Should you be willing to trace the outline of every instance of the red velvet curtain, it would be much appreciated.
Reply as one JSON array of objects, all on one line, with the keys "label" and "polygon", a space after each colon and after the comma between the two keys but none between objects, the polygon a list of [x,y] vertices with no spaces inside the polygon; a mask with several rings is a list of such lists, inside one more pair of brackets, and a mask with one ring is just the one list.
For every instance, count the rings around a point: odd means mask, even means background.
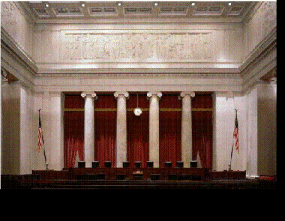
[{"label": "red velvet curtain", "polygon": [[149,102],[147,98],[146,94],[138,94],[140,95],[130,93],[129,101],[127,100],[127,143],[127,159],[130,163],[130,167],[134,167],[134,161],[141,161],[143,167],[145,168],[149,157],[149,152],[148,148],[149,144],[149,111],[143,110],[143,113],[139,116],[134,115],[133,109],[137,107],[137,96],[138,98],[138,105],[141,109],[145,108],[149,109]]},{"label": "red velvet curtain", "polygon": [[202,168],[207,168],[212,169],[212,164],[213,134],[212,113],[211,109],[213,108],[212,97],[210,93],[196,93],[195,97],[192,100],[192,107],[195,111],[192,112],[192,129],[193,145],[193,149],[192,156],[193,160],[197,160],[198,153],[200,158]]},{"label": "red velvet curtain", "polygon": [[64,168],[71,168],[75,165],[77,154],[79,159],[80,160],[84,160],[84,111],[77,109],[80,108],[84,108],[84,99],[79,95],[65,95],[65,102],[64,107],[71,110],[64,112]]},{"label": "red velvet curtain", "polygon": [[[116,110],[117,102],[112,94],[99,96],[95,103],[95,142],[95,159],[100,162],[100,167],[103,167],[104,161],[112,161],[112,165],[116,166]],[[160,167],[164,167],[165,161],[171,161],[175,167],[176,161],[181,161],[181,111],[173,110],[169,112],[169,108],[181,108],[182,103],[178,98],[178,94],[164,94],[160,102]],[[192,100],[192,107],[194,110],[192,113],[193,149],[193,160],[197,159],[197,153],[199,155],[201,162],[203,168],[212,168],[212,140],[213,136],[212,113],[211,108],[213,108],[211,93],[196,93],[196,96]],[[74,166],[77,154],[80,160],[84,160],[84,99],[79,95],[65,95],[65,109],[70,109],[64,112],[64,167],[69,168]],[[149,157],[149,112],[144,110],[141,116],[135,116],[133,110],[137,105],[137,94],[130,94],[130,98],[127,102],[127,139],[128,143],[127,150],[127,158],[132,168],[135,161],[142,161],[142,167],[146,167],[146,163]],[[146,94],[139,94],[138,99],[139,107],[149,109],[149,102],[146,97]]]},{"label": "red velvet curtain", "polygon": [[94,159],[99,161],[99,167],[104,167],[104,161],[112,161],[112,167],[116,167],[116,115],[117,117],[116,110],[117,102],[113,94],[107,95],[102,95],[98,94],[98,100],[95,101],[95,154]]},{"label": "red velvet curtain", "polygon": [[181,100],[178,99],[179,94],[166,94],[164,93],[160,101],[159,124],[160,145],[159,148],[159,164],[161,168],[165,167],[165,162],[172,162],[172,167],[176,167],[176,161],[181,161],[181,107],[182,105]]}]

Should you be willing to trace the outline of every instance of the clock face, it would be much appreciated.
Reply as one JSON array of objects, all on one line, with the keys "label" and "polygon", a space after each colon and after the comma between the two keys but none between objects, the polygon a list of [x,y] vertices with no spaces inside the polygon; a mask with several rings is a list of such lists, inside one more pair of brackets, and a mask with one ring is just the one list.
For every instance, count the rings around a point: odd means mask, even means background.
[{"label": "clock face", "polygon": [[142,114],[142,110],[140,108],[136,108],[134,111],[134,113],[136,116],[140,116]]}]

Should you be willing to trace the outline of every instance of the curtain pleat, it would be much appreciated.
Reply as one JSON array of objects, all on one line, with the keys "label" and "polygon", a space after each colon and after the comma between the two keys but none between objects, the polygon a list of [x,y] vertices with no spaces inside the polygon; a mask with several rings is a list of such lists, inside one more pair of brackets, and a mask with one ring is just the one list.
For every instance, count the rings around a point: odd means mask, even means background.
[{"label": "curtain pleat", "polygon": [[98,96],[98,100],[95,101],[95,110],[97,109],[101,111],[95,111],[95,157],[94,155],[95,160],[99,161],[99,166],[104,168],[104,161],[112,161],[112,167],[116,167],[116,116],[117,116],[116,112],[116,108],[117,102],[113,94],[109,95],[104,95]]},{"label": "curtain pleat", "polygon": [[[77,154],[79,160],[84,160],[84,111],[65,111],[64,114],[64,168],[70,168],[74,167]],[[79,94],[78,96],[66,95],[65,98],[65,108],[84,108],[84,100]]]},{"label": "curtain pleat", "polygon": [[[199,154],[200,159],[202,168],[207,168],[212,169],[212,153],[213,145],[212,143],[213,135],[212,112],[213,111],[202,111],[192,111],[192,130],[193,148],[192,152],[193,160],[197,160]],[[206,93],[200,94],[198,93],[192,100],[192,108],[205,108],[203,109],[213,108],[212,99],[211,94],[204,94]]]},{"label": "curtain pleat", "polygon": [[129,100],[127,100],[127,107],[129,110],[127,113],[127,159],[130,163],[130,167],[134,167],[134,163],[137,161],[141,161],[143,169],[145,167],[149,157],[149,148],[148,150],[149,142],[149,111],[145,111],[139,116],[135,116],[132,110],[137,107],[137,105],[141,108],[149,108],[149,102],[147,99],[146,94],[140,94],[138,97],[137,94],[130,94]]},{"label": "curtain pleat", "polygon": [[164,109],[167,111],[159,111],[159,132],[160,138],[159,149],[160,147],[159,154],[159,164],[161,168],[165,167],[165,162],[172,162],[172,167],[175,167],[177,161],[181,161],[181,111],[171,111],[171,109],[167,110],[168,108],[177,109],[181,108],[182,105],[180,100],[178,98],[178,94],[170,94],[166,95],[163,95],[160,102],[160,109]]}]

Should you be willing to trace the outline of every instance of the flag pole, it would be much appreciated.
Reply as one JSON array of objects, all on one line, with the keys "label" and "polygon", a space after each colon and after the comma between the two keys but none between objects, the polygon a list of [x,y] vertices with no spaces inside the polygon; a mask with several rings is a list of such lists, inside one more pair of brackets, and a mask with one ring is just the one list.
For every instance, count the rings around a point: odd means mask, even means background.
[{"label": "flag pole", "polygon": [[[44,141],[43,134],[42,135],[42,139],[43,147],[43,151],[45,162],[46,170],[48,170],[48,165],[46,156],[45,149]],[[39,113],[39,125],[41,128],[41,120],[40,113],[41,109],[38,109]]]},{"label": "flag pole", "polygon": [[[231,171],[231,166],[233,153],[234,145],[234,138],[233,140],[231,152],[230,161],[228,167],[228,171]],[[237,110],[235,107],[235,113],[237,118]]]},{"label": "flag pole", "polygon": [[229,164],[228,171],[231,171],[231,165],[233,152],[234,142],[233,142],[231,151],[231,155]]}]

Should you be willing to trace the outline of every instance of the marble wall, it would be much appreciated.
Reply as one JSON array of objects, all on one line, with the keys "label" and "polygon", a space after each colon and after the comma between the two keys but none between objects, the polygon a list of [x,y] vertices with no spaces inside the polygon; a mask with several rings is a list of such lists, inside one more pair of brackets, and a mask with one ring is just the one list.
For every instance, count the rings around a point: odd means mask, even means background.
[{"label": "marble wall", "polygon": [[[63,166],[63,134],[62,115],[63,103],[62,91],[189,91],[215,91],[213,169],[224,170],[228,168],[234,123],[234,108],[238,109],[240,133],[240,153],[234,152],[232,163],[232,170],[247,170],[248,177],[254,177],[263,174],[274,174],[276,167],[276,147],[275,143],[276,135],[275,108],[276,96],[274,87],[255,85],[257,78],[252,77],[256,75],[256,69],[250,69],[252,82],[243,86],[247,73],[240,75],[240,67],[249,55],[258,48],[263,40],[276,26],[276,2],[260,2],[244,23],[183,24],[179,25],[165,24],[112,25],[86,24],[35,24],[24,13],[19,5],[13,2],[1,2],[1,24],[12,40],[12,44],[30,58],[36,68],[32,68],[6,50],[2,51],[2,65],[13,75],[21,79],[16,83],[2,85],[2,174],[22,174],[29,173],[34,169],[45,169],[43,152],[37,152],[38,109],[43,109],[42,115],[49,168],[60,170]],[[106,69],[114,71],[89,75],[97,68],[101,70]],[[262,67],[268,67],[269,60],[264,60]],[[162,73],[172,69],[173,73]],[[120,69],[125,73],[114,73]],[[227,91],[234,91],[229,95]]]}]

